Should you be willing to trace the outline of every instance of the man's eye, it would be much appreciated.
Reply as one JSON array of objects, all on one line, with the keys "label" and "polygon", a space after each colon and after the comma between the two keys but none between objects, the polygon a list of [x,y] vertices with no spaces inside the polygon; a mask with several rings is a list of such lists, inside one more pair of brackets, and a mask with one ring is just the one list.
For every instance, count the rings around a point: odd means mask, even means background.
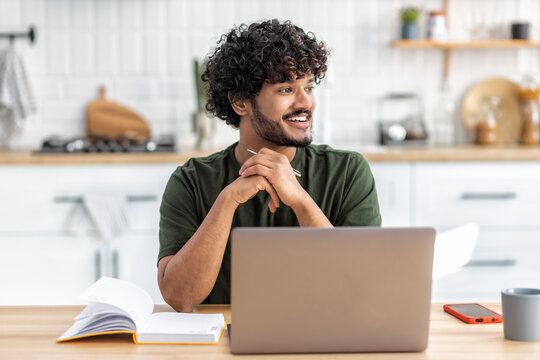
[{"label": "man's eye", "polygon": [[278,92],[283,93],[287,93],[291,91],[291,89],[289,88],[286,88],[278,90]]},{"label": "man's eye", "polygon": [[306,91],[311,92],[315,90],[315,86],[313,86],[306,88]]}]

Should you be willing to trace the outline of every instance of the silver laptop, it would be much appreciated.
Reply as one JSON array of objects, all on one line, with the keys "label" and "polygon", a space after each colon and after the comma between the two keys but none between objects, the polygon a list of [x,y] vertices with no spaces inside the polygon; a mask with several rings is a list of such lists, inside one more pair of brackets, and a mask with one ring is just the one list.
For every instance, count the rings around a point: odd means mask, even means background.
[{"label": "silver laptop", "polygon": [[310,228],[237,228],[232,231],[231,266],[231,349],[233,353],[307,353],[330,352],[385,352],[422,351],[427,347],[429,329],[432,271],[435,231],[430,228],[382,228],[344,227],[332,229]]}]

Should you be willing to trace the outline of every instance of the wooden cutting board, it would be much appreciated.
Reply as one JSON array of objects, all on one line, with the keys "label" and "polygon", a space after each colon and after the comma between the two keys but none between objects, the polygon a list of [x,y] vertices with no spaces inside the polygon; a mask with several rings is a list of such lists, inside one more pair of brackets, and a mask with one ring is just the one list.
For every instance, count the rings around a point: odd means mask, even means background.
[{"label": "wooden cutting board", "polygon": [[100,88],[100,98],[89,103],[86,109],[86,128],[87,136],[103,136],[115,139],[118,138],[126,138],[140,142],[148,140],[150,136],[150,128],[147,122],[143,118],[133,111],[106,99],[106,90],[104,86]]}]

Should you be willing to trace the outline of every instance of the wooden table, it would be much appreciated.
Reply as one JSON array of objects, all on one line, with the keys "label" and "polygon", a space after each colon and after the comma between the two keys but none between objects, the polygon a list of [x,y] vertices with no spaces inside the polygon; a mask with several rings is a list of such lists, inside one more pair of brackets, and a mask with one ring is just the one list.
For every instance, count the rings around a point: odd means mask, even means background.
[{"label": "wooden table", "polygon": [[[0,306],[0,359],[163,359],[228,359],[232,358],[249,359],[273,358],[286,359],[430,359],[490,359],[540,359],[540,342],[517,342],[504,340],[502,324],[492,324],[468,325],[443,312],[441,304],[433,304],[432,313],[429,346],[425,352],[419,353],[324,354],[248,355],[235,356],[230,353],[228,335],[224,333],[219,345],[137,345],[132,342],[131,336],[122,334],[90,338],[61,343],[54,342],[73,322],[72,318],[82,310],[82,306]],[[231,321],[229,306],[221,305],[200,306],[196,312],[207,313],[220,312],[224,314],[227,322]],[[500,312],[501,304],[486,304],[494,310]],[[156,311],[171,311],[167,306],[157,306]]]}]

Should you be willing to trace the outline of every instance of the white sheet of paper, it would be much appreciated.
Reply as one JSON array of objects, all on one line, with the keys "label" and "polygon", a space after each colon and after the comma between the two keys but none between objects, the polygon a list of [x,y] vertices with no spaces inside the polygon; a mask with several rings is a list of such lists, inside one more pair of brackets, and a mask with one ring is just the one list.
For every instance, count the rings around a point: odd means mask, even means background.
[{"label": "white sheet of paper", "polygon": [[435,280],[457,271],[464,265],[470,261],[474,249],[477,241],[479,229],[477,224],[472,223],[467,225],[459,227],[443,233],[437,234],[435,242],[433,270],[433,280]]}]

